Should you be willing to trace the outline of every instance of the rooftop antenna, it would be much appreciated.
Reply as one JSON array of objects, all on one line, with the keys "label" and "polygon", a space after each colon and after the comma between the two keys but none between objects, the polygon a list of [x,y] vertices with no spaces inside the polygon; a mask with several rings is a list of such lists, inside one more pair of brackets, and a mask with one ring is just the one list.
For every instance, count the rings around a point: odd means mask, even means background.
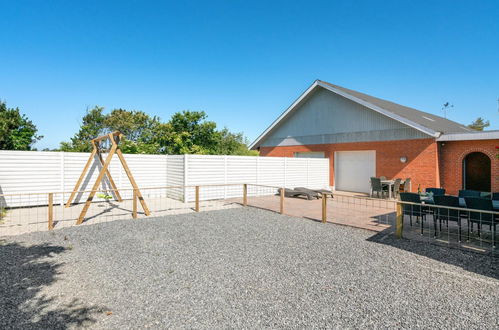
[{"label": "rooftop antenna", "polygon": [[445,102],[442,107],[441,109],[444,113],[444,118],[447,118],[447,111],[454,107],[454,105],[449,103],[450,102]]}]

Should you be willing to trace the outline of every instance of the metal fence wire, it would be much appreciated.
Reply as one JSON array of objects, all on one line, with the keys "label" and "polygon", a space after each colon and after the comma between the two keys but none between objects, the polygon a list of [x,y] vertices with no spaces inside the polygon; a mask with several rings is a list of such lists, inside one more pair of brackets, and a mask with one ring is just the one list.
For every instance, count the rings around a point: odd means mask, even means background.
[{"label": "metal fence wire", "polygon": [[72,205],[64,205],[71,192],[36,193],[30,194],[8,194],[0,195],[0,236],[15,235],[29,232],[55,229],[73,226],[81,219],[83,225],[126,219],[140,219],[148,216],[157,217],[192,212],[202,212],[249,206],[287,215],[392,234],[408,239],[471,249],[479,251],[497,253],[496,247],[499,240],[496,229],[499,225],[499,212],[400,201],[339,194],[332,195],[327,193],[295,194],[290,190],[283,187],[243,183],[212,185],[153,187],[135,189],[120,189],[118,194],[111,189],[99,190],[89,204],[86,213],[82,216],[90,191],[78,191]]}]

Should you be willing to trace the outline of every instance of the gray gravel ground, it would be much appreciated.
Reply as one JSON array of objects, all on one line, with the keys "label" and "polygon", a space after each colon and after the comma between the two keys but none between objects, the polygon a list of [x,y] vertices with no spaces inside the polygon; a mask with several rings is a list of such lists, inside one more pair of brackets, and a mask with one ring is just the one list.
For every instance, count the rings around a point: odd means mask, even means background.
[{"label": "gray gravel ground", "polygon": [[89,327],[98,329],[155,328],[445,328],[490,329],[499,328],[499,258],[394,238],[390,236],[352,228],[284,216],[250,207],[150,219],[118,221],[7,238],[0,245],[0,317],[2,328],[64,328]]}]

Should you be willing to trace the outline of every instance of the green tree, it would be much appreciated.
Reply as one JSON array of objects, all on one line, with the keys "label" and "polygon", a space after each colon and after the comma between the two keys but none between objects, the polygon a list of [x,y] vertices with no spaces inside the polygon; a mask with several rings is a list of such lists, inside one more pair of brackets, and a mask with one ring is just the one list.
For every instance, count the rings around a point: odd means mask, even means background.
[{"label": "green tree", "polygon": [[167,138],[162,145],[165,153],[172,154],[192,153],[199,154],[213,154],[219,141],[219,133],[216,129],[216,123],[211,121],[206,120],[207,116],[205,112],[201,111],[183,111],[173,114],[170,120],[164,128]]},{"label": "green tree", "polygon": [[32,150],[32,145],[44,136],[37,135],[38,130],[34,123],[23,114],[21,114],[19,108],[8,108],[5,102],[0,101],[0,150]]},{"label": "green tree", "polygon": [[470,128],[479,131],[483,131],[484,129],[485,128],[490,126],[490,122],[480,117],[479,117],[469,125],[467,126]]},{"label": "green tree", "polygon": [[256,156],[258,155],[258,151],[248,149],[248,142],[242,133],[234,133],[230,132],[226,127],[219,132],[219,141],[215,153],[223,155],[241,155]]},{"label": "green tree", "polygon": [[156,116],[152,117],[141,111],[116,109],[105,115],[102,107],[95,107],[84,116],[79,132],[68,142],[61,143],[61,151],[83,151],[87,152],[91,150],[90,140],[98,136],[117,130],[125,134],[120,146],[124,153],[171,154],[221,154],[244,155],[256,155],[257,152],[248,150],[246,141],[242,133],[232,133],[226,128],[219,131],[215,122],[207,120],[206,112],[199,111],[184,111],[175,113],[168,122],[164,123]]},{"label": "green tree", "polygon": [[90,152],[92,148],[90,141],[95,138],[101,135],[105,134],[106,130],[105,121],[107,116],[103,114],[104,107],[95,106],[92,110],[87,110],[86,114],[82,117],[82,123],[78,132],[75,136],[70,139],[70,142],[61,142],[60,149],[61,151],[84,152]]}]

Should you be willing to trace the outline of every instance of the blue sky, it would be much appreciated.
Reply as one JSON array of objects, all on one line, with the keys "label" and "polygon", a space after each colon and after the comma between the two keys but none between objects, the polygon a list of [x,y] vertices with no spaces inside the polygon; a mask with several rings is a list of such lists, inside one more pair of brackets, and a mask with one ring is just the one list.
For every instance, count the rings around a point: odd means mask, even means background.
[{"label": "blue sky", "polygon": [[455,105],[448,118],[467,124],[479,116],[490,119],[492,129],[499,129],[499,1],[198,1],[0,1],[0,73],[0,98],[11,107],[18,107],[34,121],[45,138],[37,144],[37,148],[56,147],[75,133],[86,108],[100,105],[109,110],[114,108],[137,109],[167,120],[172,113],[185,109],[206,111],[210,119],[234,131],[242,131],[252,141],[317,78],[439,115],[446,100]]}]

